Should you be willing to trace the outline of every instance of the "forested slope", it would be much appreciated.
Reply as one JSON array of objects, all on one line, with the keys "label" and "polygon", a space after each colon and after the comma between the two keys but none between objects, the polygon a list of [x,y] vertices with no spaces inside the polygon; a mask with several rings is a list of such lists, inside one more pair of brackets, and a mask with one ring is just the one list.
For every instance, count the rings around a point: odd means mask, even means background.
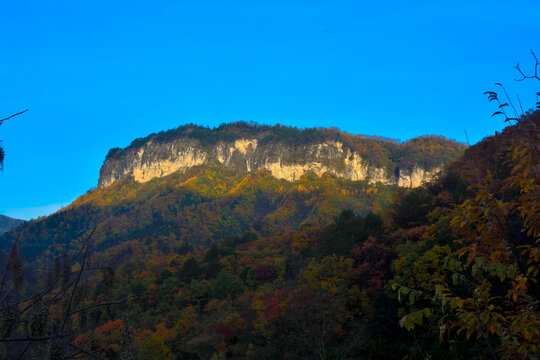
[{"label": "forested slope", "polygon": [[319,225],[328,223],[342,210],[351,208],[359,213],[380,212],[391,200],[396,187],[370,184],[364,181],[351,181],[327,175],[320,177],[309,173],[296,182],[275,179],[268,172],[262,171],[249,174],[236,173],[218,165],[213,166],[200,166],[141,184],[129,179],[118,182],[107,188],[93,190],[79,198],[60,212],[28,223],[18,230],[5,234],[1,242],[6,250],[20,232],[22,254],[29,260],[36,260],[36,255],[46,263],[64,251],[72,252],[78,249],[89,232],[95,227],[94,242],[99,251],[105,250],[112,255],[108,261],[114,265],[120,265],[127,254],[135,253],[149,258],[170,253],[184,246],[194,247],[212,244],[229,236],[251,232],[261,236],[278,235],[305,225]]},{"label": "forested slope", "polygon": [[[539,112],[524,115],[516,124],[468,149],[459,160],[446,166],[438,178],[417,189],[401,189],[310,174],[295,182],[276,179],[264,171],[245,175],[205,165],[141,184],[128,179],[88,193],[62,212],[24,226],[19,244],[25,255],[39,265],[46,280],[67,264],[66,284],[75,277],[82,280],[75,297],[79,311],[72,317],[61,317],[62,305],[52,305],[43,320],[51,324],[68,323],[71,331],[63,335],[81,357],[163,359],[534,359],[539,358],[540,332],[539,292],[540,238],[540,183]],[[84,245],[94,245],[70,263],[66,256],[51,260],[55,255]],[[16,235],[8,232],[2,240],[9,241]],[[84,238],[96,226],[94,237]],[[16,248],[9,257],[16,258]]]},{"label": "forested slope", "polygon": [[186,359],[208,358],[255,359],[423,359],[427,358],[448,359],[533,359],[538,357],[540,319],[538,305],[539,256],[538,151],[538,113],[527,116],[517,125],[470,148],[460,160],[448,166],[439,178],[421,188],[401,192],[381,214],[355,215],[353,211],[344,211],[329,225],[306,226],[277,235],[257,236],[251,233],[240,233],[212,245],[179,251],[156,258],[149,263],[134,259],[118,269],[114,282],[104,282],[100,276],[92,277],[93,297],[111,299],[133,294],[124,308],[108,312],[93,311],[91,327],[99,326],[74,340],[86,349],[113,358],[119,354],[118,339],[124,326],[131,328],[137,354],[143,358],[151,357]]}]

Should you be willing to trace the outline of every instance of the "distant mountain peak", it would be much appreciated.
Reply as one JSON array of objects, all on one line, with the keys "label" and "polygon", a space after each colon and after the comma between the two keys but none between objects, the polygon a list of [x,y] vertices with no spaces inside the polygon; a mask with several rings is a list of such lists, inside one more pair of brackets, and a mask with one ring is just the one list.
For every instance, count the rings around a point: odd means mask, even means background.
[{"label": "distant mountain peak", "polygon": [[0,235],[23,223],[26,221],[9,217],[4,215],[0,215]]}]

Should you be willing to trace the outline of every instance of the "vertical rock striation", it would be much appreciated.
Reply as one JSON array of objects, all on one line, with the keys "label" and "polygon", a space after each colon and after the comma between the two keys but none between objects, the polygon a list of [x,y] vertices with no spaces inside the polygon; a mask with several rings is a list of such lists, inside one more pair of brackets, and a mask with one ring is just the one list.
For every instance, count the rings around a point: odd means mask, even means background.
[{"label": "vertical rock striation", "polygon": [[364,159],[359,153],[352,151],[341,142],[328,140],[316,143],[297,145],[275,141],[265,142],[262,146],[258,138],[241,138],[231,141],[219,141],[209,146],[202,146],[198,140],[187,137],[179,137],[165,142],[149,140],[139,147],[128,148],[122,151],[121,155],[108,157],[100,170],[99,187],[106,187],[118,180],[131,175],[135,181],[144,182],[195,166],[215,161],[236,171],[247,172],[266,170],[277,178],[295,181],[308,171],[320,175],[327,173],[352,180],[366,180],[372,183],[396,184],[403,187],[416,187],[426,180],[430,180],[440,168],[425,169],[418,165],[398,171],[377,167]]}]

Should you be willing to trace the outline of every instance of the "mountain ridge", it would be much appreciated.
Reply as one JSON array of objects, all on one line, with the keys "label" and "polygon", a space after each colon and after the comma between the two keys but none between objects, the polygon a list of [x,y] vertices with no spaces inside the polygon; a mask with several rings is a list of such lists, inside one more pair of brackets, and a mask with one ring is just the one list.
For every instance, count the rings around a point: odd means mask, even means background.
[{"label": "mountain ridge", "polygon": [[311,171],[319,175],[326,173],[352,180],[366,180],[373,184],[378,182],[403,187],[417,187],[423,182],[431,179],[441,166],[458,157],[465,149],[464,145],[440,136],[424,136],[415,138],[403,143],[387,138],[352,135],[335,128],[314,128],[300,129],[278,125],[271,126],[237,122],[210,129],[190,124],[135,140],[125,149],[115,148],[110,150],[100,171],[99,188],[105,187],[122,178],[132,176],[137,182],[144,182],[198,165],[215,162],[237,171],[247,173],[258,170],[267,170],[275,177],[292,181],[299,179],[305,172]]}]

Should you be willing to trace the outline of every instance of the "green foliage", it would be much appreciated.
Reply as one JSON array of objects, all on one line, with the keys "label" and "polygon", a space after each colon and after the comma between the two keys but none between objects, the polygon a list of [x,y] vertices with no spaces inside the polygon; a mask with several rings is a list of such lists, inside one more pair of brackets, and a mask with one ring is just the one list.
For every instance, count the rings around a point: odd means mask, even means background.
[{"label": "green foliage", "polygon": [[432,209],[432,197],[422,188],[418,188],[407,192],[402,197],[392,208],[392,218],[396,225],[401,228],[417,226],[426,222],[427,216]]},{"label": "green foliage", "polygon": [[181,269],[178,270],[177,274],[178,278],[183,281],[188,282],[193,279],[197,279],[202,274],[203,268],[200,266],[198,261],[194,258],[189,258],[184,264]]},{"label": "green foliage", "polygon": [[[118,354],[121,336],[119,319],[124,319],[132,330],[134,352],[139,358],[218,359],[440,359],[497,358],[520,359],[537,357],[539,332],[538,292],[539,260],[538,156],[529,138],[537,139],[537,112],[521,123],[469,149],[463,158],[449,165],[440,177],[418,189],[395,192],[396,188],[309,174],[293,183],[275,179],[265,172],[243,175],[212,167],[200,167],[142,184],[127,180],[85,195],[69,208],[53,216],[23,226],[22,250],[32,255],[33,265],[71,244],[77,244],[87,222],[101,223],[93,263],[116,268],[114,281],[108,282],[102,273],[89,277],[90,296],[98,300],[132,294],[123,307],[89,310],[83,330],[87,333],[76,342],[86,350],[105,349],[111,354]],[[443,143],[436,139],[427,138],[410,142],[410,153],[422,157],[431,144]],[[257,126],[242,124],[237,126],[223,125],[223,134],[261,131]],[[366,146],[372,139],[352,137],[335,130],[332,137],[346,137],[352,146]],[[398,142],[378,139],[379,153],[389,154]],[[298,130],[286,128],[278,132],[283,139],[293,139]],[[400,148],[392,163],[400,161],[405,148]],[[42,238],[54,240],[47,244],[39,243]],[[177,135],[162,133],[163,138]]]},{"label": "green foliage", "polygon": [[400,324],[407,329],[416,331],[437,326],[441,342],[457,338],[481,346],[485,357],[509,359],[534,358],[540,349],[540,310],[537,302],[540,258],[538,248],[540,244],[540,210],[538,198],[540,177],[535,170],[540,162],[537,146],[539,116],[539,112],[523,116],[516,125],[506,128],[502,134],[484,141],[470,150],[464,159],[452,166],[470,186],[466,189],[455,178],[456,172],[449,171],[447,177],[452,177],[402,197],[401,202],[388,208],[388,216],[394,232],[405,241],[404,234],[421,231],[415,242],[409,241],[398,248],[399,257],[394,264],[396,271],[393,285],[399,301],[404,305]]},{"label": "green foliage", "polygon": [[118,158],[120,157],[122,153],[122,149],[117,147],[113,148],[111,148],[108,152],[106,156],[106,159],[113,158]]},{"label": "green foliage", "polygon": [[139,279],[133,279],[129,284],[129,291],[136,296],[140,296],[144,293],[146,289],[146,285]]},{"label": "green foliage", "polygon": [[212,291],[213,296],[217,298],[222,300],[228,297],[233,299],[237,296],[242,293],[244,289],[244,285],[241,279],[237,276],[229,273],[222,269],[218,274],[213,284]]},{"label": "green foliage", "polygon": [[361,244],[369,236],[379,236],[382,232],[382,221],[380,216],[371,213],[367,214],[365,218],[361,216],[357,215],[350,209],[340,213],[323,237],[323,254],[330,254],[345,255],[349,254],[353,246]]}]

